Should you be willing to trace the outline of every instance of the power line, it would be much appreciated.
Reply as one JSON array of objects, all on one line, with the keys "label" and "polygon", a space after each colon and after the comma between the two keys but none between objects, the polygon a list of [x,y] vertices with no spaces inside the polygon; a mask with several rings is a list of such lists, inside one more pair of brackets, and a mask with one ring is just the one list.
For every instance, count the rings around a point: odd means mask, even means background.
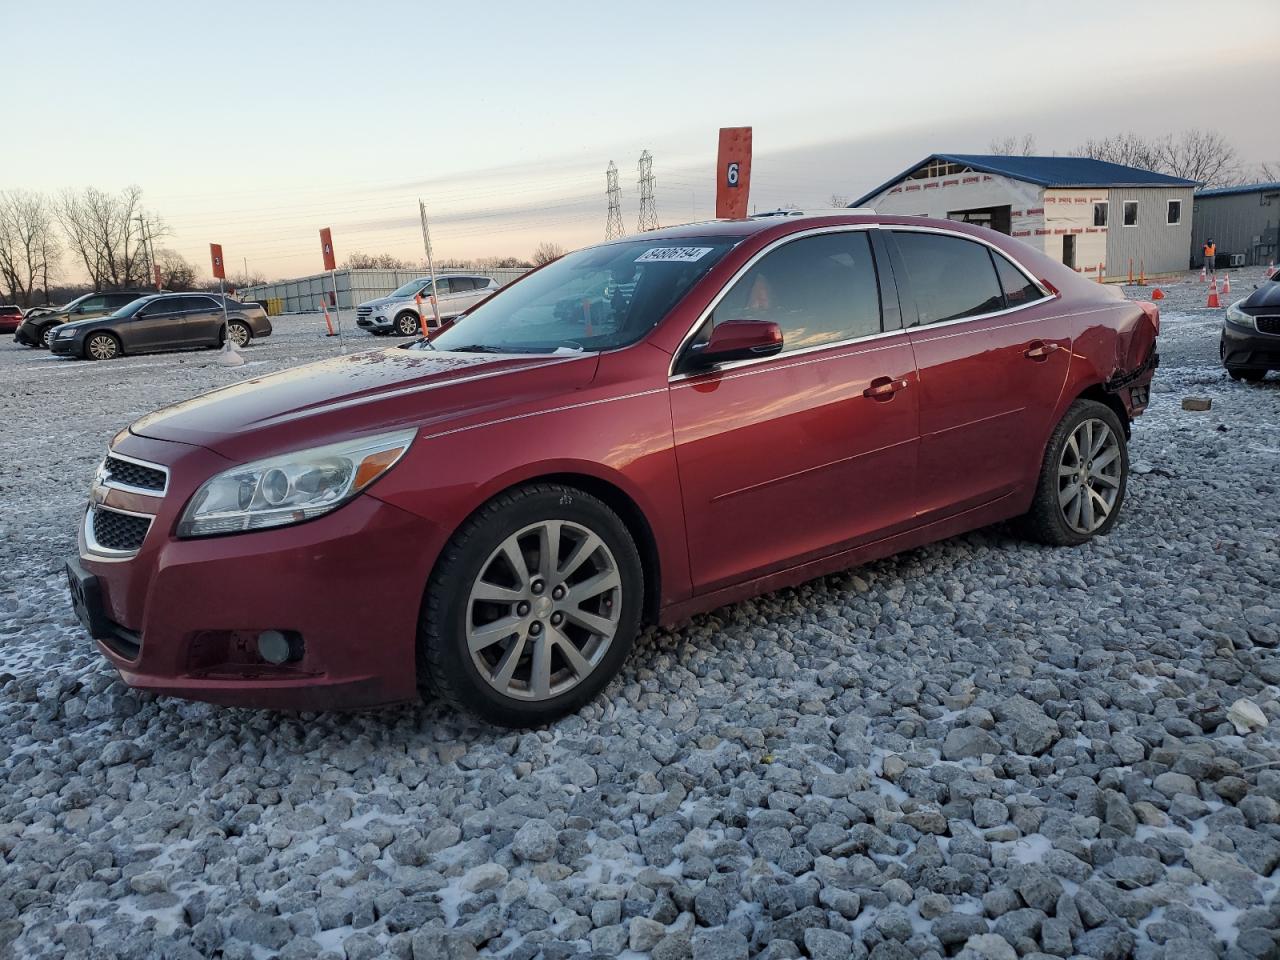
[{"label": "power line", "polygon": [[616,165],[611,159],[606,172],[608,204],[605,237],[606,241],[621,238],[625,235],[622,219],[620,200],[620,190]]},{"label": "power line", "polygon": [[638,220],[637,231],[642,232],[658,229],[659,225],[656,211],[655,182],[652,171],[653,158],[649,151],[645,150],[641,155],[638,166],[639,172],[640,211]]}]

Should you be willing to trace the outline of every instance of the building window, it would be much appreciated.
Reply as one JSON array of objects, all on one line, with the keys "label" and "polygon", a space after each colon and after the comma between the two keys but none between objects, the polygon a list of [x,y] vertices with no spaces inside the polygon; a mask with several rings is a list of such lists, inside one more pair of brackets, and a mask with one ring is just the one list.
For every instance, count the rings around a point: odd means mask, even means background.
[{"label": "building window", "polygon": [[1179,224],[1181,219],[1181,200],[1169,200],[1168,205],[1167,224],[1172,225]]},{"label": "building window", "polygon": [[1125,201],[1123,204],[1123,222],[1124,226],[1135,226],[1138,222],[1138,201]]},{"label": "building window", "polygon": [[1099,202],[1094,204],[1093,225],[1096,227],[1106,227],[1108,218],[1108,202]]}]

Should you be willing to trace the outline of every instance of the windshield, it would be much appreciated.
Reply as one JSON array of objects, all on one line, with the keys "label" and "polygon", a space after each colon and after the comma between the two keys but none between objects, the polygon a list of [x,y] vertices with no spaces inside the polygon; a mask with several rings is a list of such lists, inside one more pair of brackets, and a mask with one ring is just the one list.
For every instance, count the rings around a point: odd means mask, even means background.
[{"label": "windshield", "polygon": [[590,351],[613,349],[634,343],[651,331],[683,296],[738,240],[718,237],[710,239],[671,240],[639,239],[589,248],[569,254],[516,283],[468,312],[465,318],[431,342],[437,350],[543,353],[563,348]]},{"label": "windshield", "polygon": [[134,300],[117,310],[111,315],[117,317],[130,317],[137,313],[142,307],[157,298],[153,296],[144,296]]},{"label": "windshield", "polygon": [[388,298],[400,298],[413,296],[429,284],[429,278],[418,278],[403,285],[388,295]]}]

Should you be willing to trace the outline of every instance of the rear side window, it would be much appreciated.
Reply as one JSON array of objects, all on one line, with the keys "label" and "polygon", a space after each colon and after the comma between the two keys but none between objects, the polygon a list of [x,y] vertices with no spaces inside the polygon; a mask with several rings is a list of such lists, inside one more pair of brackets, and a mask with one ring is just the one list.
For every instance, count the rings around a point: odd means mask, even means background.
[{"label": "rear side window", "polygon": [[711,326],[728,319],[757,319],[775,321],[784,333],[784,353],[881,332],[879,292],[869,239],[865,231],[850,231],[806,237],[788,243],[771,252],[749,269],[734,285],[714,310]]},{"label": "rear side window", "polygon": [[1016,307],[1042,299],[1045,295],[1038,286],[1001,254],[990,251],[1008,307]]},{"label": "rear side window", "polygon": [[894,235],[905,265],[921,324],[935,323],[993,312],[1004,308],[1003,292],[985,245],[967,239],[930,233],[895,231]]},{"label": "rear side window", "polygon": [[474,281],[470,278],[456,277],[448,279],[448,292],[453,293],[465,292],[474,289]]}]

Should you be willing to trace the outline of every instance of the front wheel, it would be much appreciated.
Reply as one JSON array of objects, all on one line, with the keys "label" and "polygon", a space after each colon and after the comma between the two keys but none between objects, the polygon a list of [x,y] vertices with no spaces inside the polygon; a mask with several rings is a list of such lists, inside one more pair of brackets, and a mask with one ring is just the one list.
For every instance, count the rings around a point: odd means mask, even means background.
[{"label": "front wheel", "polygon": [[514,727],[538,726],[574,711],[597,695],[619,670],[639,629],[645,580],[636,545],[625,525],[603,501],[572,487],[539,483],[500,495],[471,517],[446,546],[426,592],[419,631],[419,677],[447,702],[495,724]]},{"label": "front wheel", "polygon": [[116,337],[109,333],[97,333],[91,335],[85,343],[84,354],[87,359],[98,360],[107,360],[116,358],[121,352],[120,344]]},{"label": "front wheel", "polygon": [[1079,545],[1096,536],[1107,534],[1115,524],[1126,492],[1129,461],[1123,425],[1115,412],[1105,404],[1090,400],[1078,400],[1073,403],[1055,429],[1048,443],[1031,508],[1019,521],[1021,532],[1030,539],[1051,545]]},{"label": "front wheel", "polygon": [[420,319],[413,313],[406,312],[400,314],[396,319],[395,324],[396,332],[402,336],[411,336],[420,333]]}]

